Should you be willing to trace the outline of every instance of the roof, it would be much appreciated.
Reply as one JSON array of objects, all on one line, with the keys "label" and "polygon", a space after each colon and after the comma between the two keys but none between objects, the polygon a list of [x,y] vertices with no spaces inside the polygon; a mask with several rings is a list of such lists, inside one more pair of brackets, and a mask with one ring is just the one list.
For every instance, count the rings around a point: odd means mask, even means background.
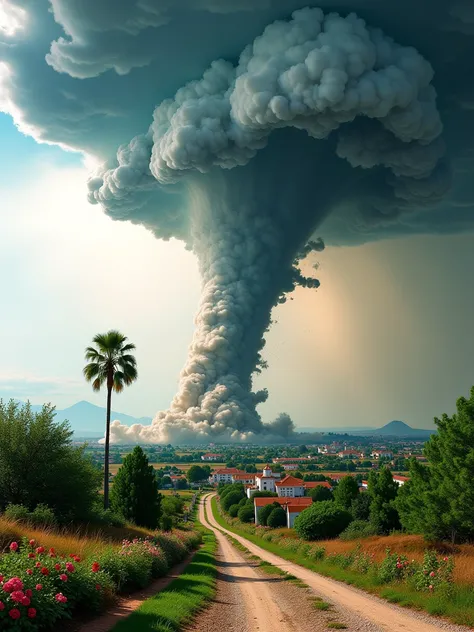
[{"label": "roof", "polygon": [[406,482],[410,480],[410,477],[403,476],[399,475],[393,475],[393,480],[397,481],[401,481]]},{"label": "roof", "polygon": [[212,453],[208,453],[201,455],[204,457],[219,457],[223,456],[222,454]]},{"label": "roof", "polygon": [[212,473],[217,475],[222,474],[246,474],[240,470],[236,468],[219,468],[221,469],[217,469]]},{"label": "roof", "polygon": [[288,513],[300,513],[304,510],[307,509],[307,506],[299,505],[294,505],[293,500],[287,504],[286,507]]},{"label": "roof", "polygon": [[276,486],[281,487],[300,487],[304,486],[304,484],[303,480],[290,475],[284,477],[281,481],[276,483]]},{"label": "roof", "polygon": [[347,472],[343,472],[345,473],[328,473],[327,476],[331,479],[336,481],[341,479],[347,476],[355,476],[355,473]]},{"label": "roof", "polygon": [[243,474],[239,473],[239,474],[232,475],[235,480],[244,480],[253,479],[255,478],[255,474],[251,473],[247,473]]},{"label": "roof", "polygon": [[303,482],[303,486],[307,489],[310,489],[318,487],[325,487],[331,489],[331,486],[329,482],[325,481],[312,481],[310,482]]},{"label": "roof", "polygon": [[[275,502],[281,505],[287,505],[290,501],[287,497],[254,497],[254,503],[256,507],[262,507],[266,505],[271,504]],[[291,498],[291,505],[297,505],[306,507],[312,504],[312,499],[309,497],[299,497],[295,498]]]}]

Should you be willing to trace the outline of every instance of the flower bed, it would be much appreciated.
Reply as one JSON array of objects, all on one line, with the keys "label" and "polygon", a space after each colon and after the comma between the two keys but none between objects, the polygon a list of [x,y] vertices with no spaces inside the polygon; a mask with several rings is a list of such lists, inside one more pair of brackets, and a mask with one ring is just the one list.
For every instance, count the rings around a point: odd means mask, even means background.
[{"label": "flower bed", "polygon": [[73,617],[75,612],[88,613],[100,612],[111,602],[116,594],[124,590],[144,587],[154,579],[164,575],[172,565],[180,561],[201,542],[201,537],[197,532],[189,532],[165,535],[160,534],[152,538],[124,540],[120,549],[111,546],[94,557],[82,558],[74,553],[59,556],[53,548],[46,549],[32,540],[11,543],[8,551],[0,555],[0,628],[3,632],[12,631],[33,632],[52,629],[57,621]]}]

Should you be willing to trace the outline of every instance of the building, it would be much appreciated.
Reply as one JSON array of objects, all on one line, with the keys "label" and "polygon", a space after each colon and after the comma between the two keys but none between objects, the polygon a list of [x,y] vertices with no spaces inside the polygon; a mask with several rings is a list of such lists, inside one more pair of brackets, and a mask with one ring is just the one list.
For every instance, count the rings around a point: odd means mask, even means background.
[{"label": "building", "polygon": [[173,487],[176,488],[178,487],[178,483],[183,480],[186,481],[186,477],[185,476],[181,474],[182,475],[170,475],[170,477]]},{"label": "building", "polygon": [[221,461],[223,458],[223,454],[207,453],[201,456],[201,461],[208,461],[206,462],[215,461]]},{"label": "building", "polygon": [[308,482],[304,481],[303,484],[305,490],[309,490],[313,489],[317,487],[324,487],[332,491],[332,487],[330,483],[326,481],[312,481]]},{"label": "building", "polygon": [[298,469],[299,467],[299,465],[295,464],[283,464],[282,466],[285,471],[294,471]]},{"label": "building", "polygon": [[[295,508],[301,508],[300,512],[312,504],[312,499],[308,497],[296,498],[289,500],[285,497],[258,497],[254,499],[255,524],[259,525],[258,515],[258,511],[264,506],[269,504],[278,503],[286,510],[286,507],[289,503],[293,509],[291,513],[295,513]],[[287,514],[287,523],[289,526],[288,517],[288,511]],[[296,517],[297,513],[293,518],[293,524]]]},{"label": "building", "polygon": [[410,480],[410,478],[405,476],[397,475],[393,475],[393,480],[398,483],[399,486],[401,486],[405,484],[406,482]]},{"label": "building", "polygon": [[271,469],[270,465],[267,464],[263,470],[262,474],[255,474],[255,486],[257,491],[265,491],[276,492],[275,484],[279,481],[281,477],[279,473],[273,473]]},{"label": "building", "polygon": [[236,474],[232,474],[232,483],[240,483],[244,485],[255,485],[255,481],[256,475],[255,473],[240,473]]},{"label": "building", "polygon": [[295,500],[304,500],[302,499],[293,499],[285,505],[287,516],[287,528],[293,528],[296,517],[303,511],[307,508],[307,505],[295,504],[294,503]]},{"label": "building", "polygon": [[285,464],[285,463],[289,464],[289,463],[293,464],[304,463],[306,464],[313,459],[309,456],[305,457],[277,457],[272,459],[273,464]]},{"label": "building", "polygon": [[393,452],[392,452],[388,450],[379,450],[377,451],[373,451],[371,455],[373,458],[378,459],[382,459],[380,458],[387,459],[392,459],[393,457]]},{"label": "building", "polygon": [[216,470],[210,475],[209,480],[210,484],[228,483],[232,483],[232,476],[238,474],[246,474],[240,470],[236,468],[221,468]]},{"label": "building", "polygon": [[276,490],[279,497],[301,497],[305,495],[305,489],[303,480],[290,475],[286,475],[281,481],[275,483]]},{"label": "building", "polygon": [[356,450],[348,449],[347,450],[343,450],[338,452],[338,457],[340,458],[347,459],[345,458],[351,459],[356,458],[360,458],[364,454]]}]

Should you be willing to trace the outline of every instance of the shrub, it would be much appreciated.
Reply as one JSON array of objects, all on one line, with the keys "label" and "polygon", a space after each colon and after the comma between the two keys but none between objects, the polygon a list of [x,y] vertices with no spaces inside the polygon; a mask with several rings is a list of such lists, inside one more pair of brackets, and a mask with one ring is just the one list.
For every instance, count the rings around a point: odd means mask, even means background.
[{"label": "shrub", "polygon": [[49,527],[54,526],[57,521],[54,512],[46,505],[42,504],[38,504],[35,509],[31,512],[29,517],[29,521],[36,526]]},{"label": "shrub", "polygon": [[309,551],[308,556],[311,559],[315,561],[320,561],[324,560],[326,553],[324,547],[320,546],[312,546]]},{"label": "shrub", "polygon": [[231,490],[233,491],[228,492],[225,496],[221,498],[221,505],[224,511],[228,511],[231,506],[240,502],[240,500],[244,498],[243,491],[235,490]]},{"label": "shrub", "polygon": [[328,488],[324,486],[318,486],[310,490],[309,494],[314,502],[323,501],[333,500],[333,492]]},{"label": "shrub", "polygon": [[355,520],[348,525],[348,526],[340,535],[340,539],[346,541],[369,537],[372,536],[377,535],[377,530],[375,526],[369,522],[364,520]]},{"label": "shrub", "polygon": [[169,515],[165,514],[163,514],[160,520],[160,524],[161,528],[163,531],[167,532],[171,531],[172,527],[172,519]]},{"label": "shrub", "polygon": [[237,517],[238,512],[241,506],[239,505],[241,504],[234,504],[230,506],[228,511],[229,515],[233,518]]},{"label": "shrub", "polygon": [[287,527],[287,516],[285,510],[281,507],[275,507],[268,516],[267,521],[267,526],[272,528]]},{"label": "shrub", "polygon": [[439,558],[434,551],[426,550],[424,556],[423,563],[417,566],[413,571],[413,584],[416,590],[423,591],[436,592],[441,590],[447,594],[451,591],[453,584],[453,580],[454,562],[452,558],[448,557]]},{"label": "shrub", "polygon": [[246,505],[245,506],[240,508],[237,515],[239,520],[244,523],[249,523],[253,521],[254,519],[254,510],[252,506]]},{"label": "shrub", "polygon": [[321,501],[313,504],[302,512],[297,517],[295,521],[295,529],[299,537],[308,540],[313,540],[337,537],[349,524],[352,518],[350,513],[338,506],[333,501]]},{"label": "shrub", "polygon": [[8,504],[5,510],[4,515],[9,520],[17,522],[27,522],[30,514],[28,508],[23,505],[19,504]]},{"label": "shrub", "polygon": [[407,578],[410,571],[409,563],[406,557],[391,552],[390,549],[387,549],[385,557],[380,564],[378,571],[378,577],[382,583],[388,583],[396,581],[401,581]]},{"label": "shrub", "polygon": [[261,525],[266,526],[267,526],[267,522],[268,518],[271,513],[275,508],[281,506],[277,503],[270,503],[272,504],[265,505],[258,510],[258,520]]},{"label": "shrub", "polygon": [[95,525],[116,527],[120,528],[125,526],[126,523],[123,517],[117,514],[110,509],[104,510],[102,503],[95,503],[88,515],[87,521]]},{"label": "shrub", "polygon": [[[248,504],[249,499],[246,497],[240,500],[238,504],[239,508],[247,504]],[[253,500],[252,503],[253,505]]]}]

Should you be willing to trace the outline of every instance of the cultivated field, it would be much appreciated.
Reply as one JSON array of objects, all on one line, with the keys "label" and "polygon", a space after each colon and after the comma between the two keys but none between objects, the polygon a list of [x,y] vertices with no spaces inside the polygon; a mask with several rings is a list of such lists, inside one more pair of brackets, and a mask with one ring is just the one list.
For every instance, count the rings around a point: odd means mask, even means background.
[{"label": "cultivated field", "polygon": [[[192,465],[205,465],[208,463],[149,463],[156,469],[165,468],[176,467],[184,472],[188,471]],[[116,474],[118,470],[121,466],[120,464],[113,464],[109,465],[111,474]],[[225,467],[225,463],[209,463],[211,466],[211,468],[216,467]]]}]

